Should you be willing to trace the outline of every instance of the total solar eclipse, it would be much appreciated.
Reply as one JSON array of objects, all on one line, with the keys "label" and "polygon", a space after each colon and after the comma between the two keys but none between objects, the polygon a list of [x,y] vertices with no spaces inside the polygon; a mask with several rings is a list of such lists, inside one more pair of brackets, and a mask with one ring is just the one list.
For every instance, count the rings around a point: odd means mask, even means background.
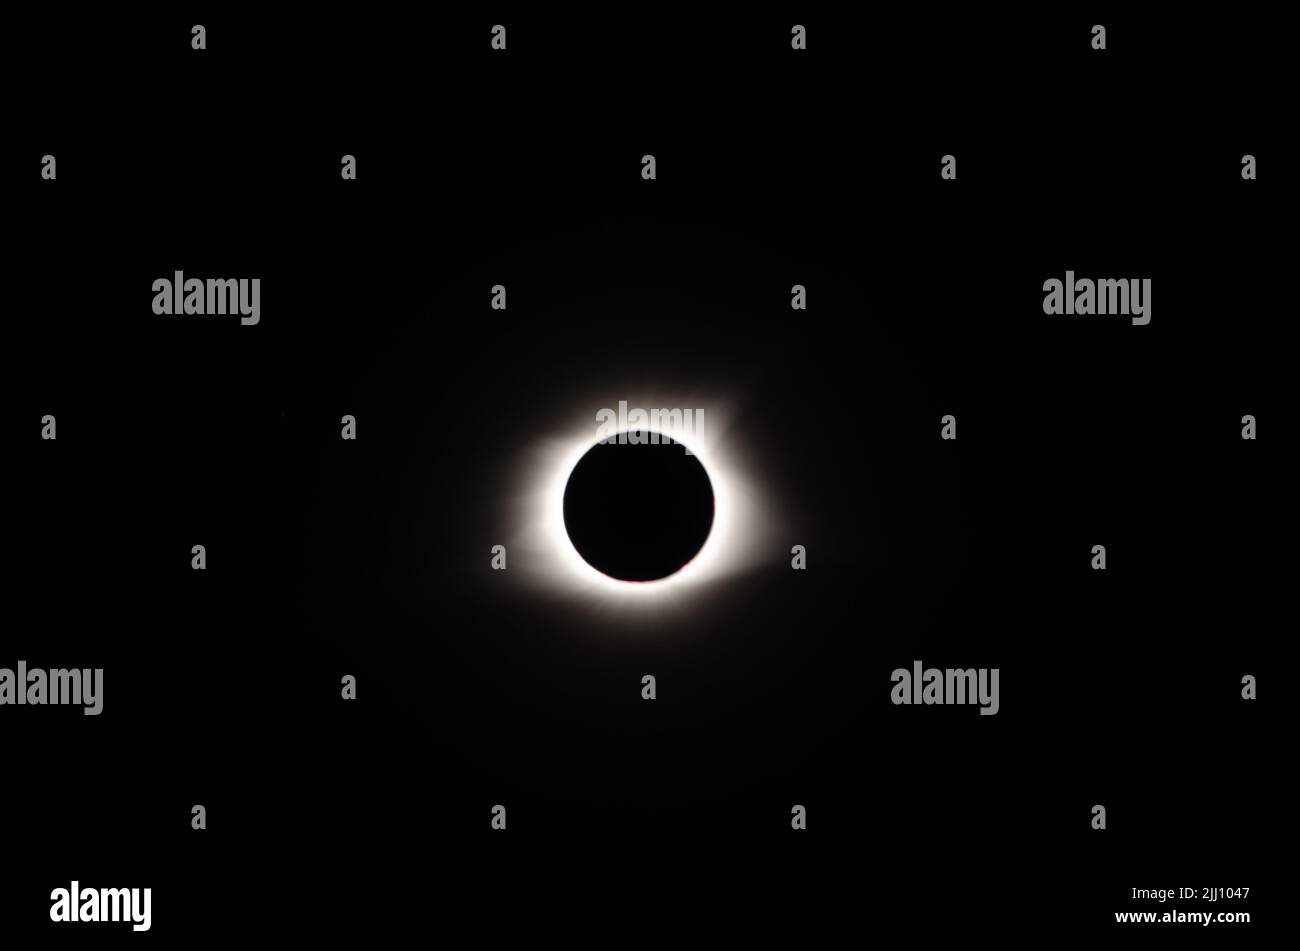
[{"label": "total solar eclipse", "polygon": [[594,444],[573,467],[564,490],[563,511],[565,530],[576,551],[590,566],[608,577],[627,582],[646,582],[668,577],[685,567],[702,549],[714,522],[715,506],[712,482],[698,458],[685,452],[682,444],[659,432],[655,440]]}]

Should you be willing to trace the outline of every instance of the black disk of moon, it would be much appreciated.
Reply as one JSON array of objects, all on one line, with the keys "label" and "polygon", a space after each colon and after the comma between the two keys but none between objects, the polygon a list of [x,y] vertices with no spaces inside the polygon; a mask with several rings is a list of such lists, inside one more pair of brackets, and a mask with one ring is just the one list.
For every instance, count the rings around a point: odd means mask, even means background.
[{"label": "black disk of moon", "polygon": [[566,484],[563,502],[564,524],[570,540],[581,557],[596,570],[612,578],[630,582],[654,581],[672,575],[687,565],[700,552],[711,530],[715,513],[713,487],[702,464],[679,443],[659,433],[657,442],[594,444],[576,464]]}]

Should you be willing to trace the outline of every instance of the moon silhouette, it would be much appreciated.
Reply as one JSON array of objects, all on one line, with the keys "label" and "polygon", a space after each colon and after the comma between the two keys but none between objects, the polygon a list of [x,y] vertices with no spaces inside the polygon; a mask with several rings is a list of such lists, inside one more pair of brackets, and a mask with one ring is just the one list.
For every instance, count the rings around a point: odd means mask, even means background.
[{"label": "moon silhouette", "polygon": [[592,445],[573,468],[565,487],[563,505],[564,528],[577,553],[593,568],[612,579],[628,582],[648,582],[671,576],[688,565],[702,549],[713,526],[715,511],[713,485],[697,457],[687,454],[682,444],[662,433],[625,432],[626,442],[614,441]]}]

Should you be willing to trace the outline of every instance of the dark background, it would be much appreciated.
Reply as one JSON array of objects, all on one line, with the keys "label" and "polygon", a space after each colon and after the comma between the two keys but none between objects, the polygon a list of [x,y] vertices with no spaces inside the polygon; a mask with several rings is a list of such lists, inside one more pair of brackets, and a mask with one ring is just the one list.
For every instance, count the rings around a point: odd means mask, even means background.
[{"label": "dark background", "polygon": [[[77,876],[99,885],[154,884],[156,922],[203,918],[203,900],[164,892],[216,875],[323,876],[338,886],[413,864],[431,876],[753,872],[837,883],[915,866],[982,888],[1045,866],[1105,884],[1087,914],[1106,918],[1151,867],[1213,871],[1177,885],[1246,885],[1294,848],[1291,705],[1292,425],[1296,21],[1222,5],[1139,19],[1119,8],[1052,13],[862,13],[799,5],[783,11],[382,11],[231,14],[218,7],[10,22],[6,37],[6,319],[0,366],[8,451],[0,666],[104,667],[105,712],[11,706],[0,713],[6,851],[29,862],[12,920],[45,919],[48,890]],[[633,633],[487,569],[489,549],[515,531],[505,502],[534,441],[592,392],[611,407],[642,382],[735,393],[738,437],[761,464],[779,540],[764,571],[724,581],[674,626]],[[920,657],[928,666],[1000,666],[1002,711],[891,706],[889,672]],[[1041,282],[1070,268],[1082,276],[1152,278],[1152,322],[1043,316]],[[153,316],[151,281],[180,268],[189,276],[262,277],[262,321]],[[489,830],[489,806],[508,805],[508,833]],[[808,285],[809,311],[789,311],[791,284]],[[488,309],[493,283],[508,285],[509,311]],[[659,700],[639,701],[641,674],[658,676]],[[342,674],[360,678],[356,703],[338,699]],[[358,416],[358,441],[338,439],[341,414]],[[789,570],[790,545],[808,546],[809,570]],[[794,802],[809,807],[808,832],[788,828]],[[339,180],[341,154],[358,156],[358,181]],[[492,24],[508,26],[508,52],[489,50]],[[1108,26],[1108,51],[1089,49],[1091,24]],[[789,49],[794,22],[808,26],[809,51]],[[958,181],[939,180],[942,154],[957,155]],[[1089,570],[1092,544],[1107,545],[1108,571]],[[938,439],[943,414],[958,416],[958,441]],[[1240,700],[1242,674],[1258,676],[1260,699]],[[641,154],[658,157],[658,181],[640,180]],[[39,440],[43,414],[58,416],[58,441]],[[1245,152],[1258,156],[1259,181],[1239,178]],[[58,156],[58,181],[39,179],[44,153]],[[1090,830],[1092,804],[1108,806],[1108,830]],[[1244,413],[1259,419],[1258,441],[1239,439]],[[192,804],[208,807],[208,830],[190,830]],[[190,49],[191,24],[207,26],[208,50]],[[190,571],[190,546],[202,543],[209,570]]]}]

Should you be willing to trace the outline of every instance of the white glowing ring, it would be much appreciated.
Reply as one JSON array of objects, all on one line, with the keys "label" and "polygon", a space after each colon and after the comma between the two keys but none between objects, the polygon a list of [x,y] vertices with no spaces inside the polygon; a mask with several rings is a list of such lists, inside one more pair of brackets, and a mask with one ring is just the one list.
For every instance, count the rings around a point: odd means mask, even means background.
[{"label": "white glowing ring", "polygon": [[[570,475],[580,459],[606,434],[598,433],[593,410],[576,416],[589,422],[573,426],[566,435],[539,439],[533,448],[533,457],[521,469],[528,474],[517,498],[521,526],[511,550],[511,570],[518,568],[531,584],[560,596],[587,596],[604,606],[653,600],[682,601],[719,579],[739,573],[771,554],[762,551],[765,536],[754,481],[747,477],[728,414],[714,405],[701,432],[692,434],[637,424],[637,429],[666,435],[690,449],[705,470],[712,486],[715,508],[713,524],[701,550],[683,567],[665,578],[640,582],[623,581],[604,574],[585,561],[573,545],[564,523],[563,498]],[[611,513],[611,518],[656,517],[644,500],[630,500],[625,512]],[[653,406],[694,405],[690,403],[641,403]]]}]

